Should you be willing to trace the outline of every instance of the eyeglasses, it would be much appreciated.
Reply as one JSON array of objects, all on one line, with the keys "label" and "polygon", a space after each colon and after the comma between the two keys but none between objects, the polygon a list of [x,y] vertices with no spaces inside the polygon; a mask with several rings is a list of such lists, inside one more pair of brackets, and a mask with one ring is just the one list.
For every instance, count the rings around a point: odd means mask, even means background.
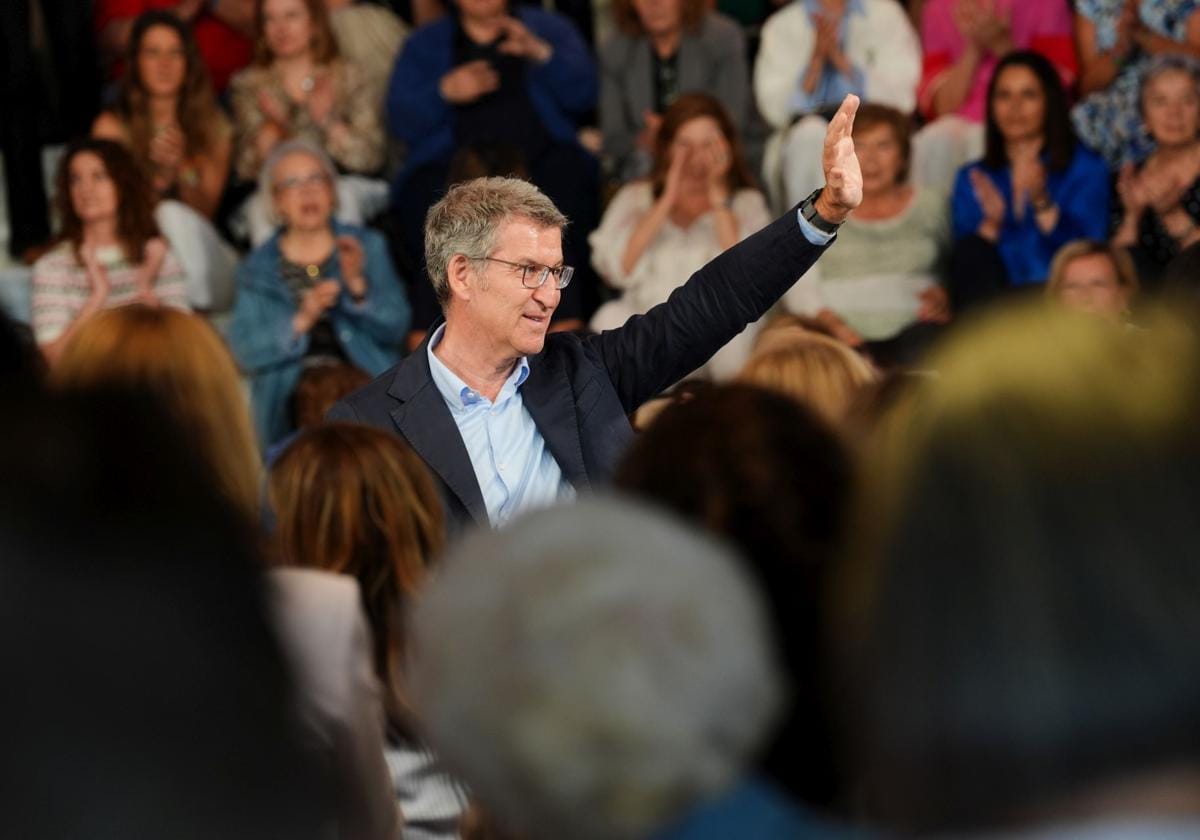
[{"label": "eyeglasses", "polygon": [[474,258],[475,260],[495,262],[507,265],[515,269],[521,269],[521,283],[524,288],[535,289],[542,287],[552,274],[555,279],[555,288],[561,290],[567,287],[573,276],[574,268],[566,265],[555,268],[533,264],[518,263],[490,257]]},{"label": "eyeglasses", "polygon": [[328,176],[323,172],[314,172],[307,175],[288,177],[277,182],[274,186],[276,191],[293,190],[309,186],[322,185],[328,183]]}]

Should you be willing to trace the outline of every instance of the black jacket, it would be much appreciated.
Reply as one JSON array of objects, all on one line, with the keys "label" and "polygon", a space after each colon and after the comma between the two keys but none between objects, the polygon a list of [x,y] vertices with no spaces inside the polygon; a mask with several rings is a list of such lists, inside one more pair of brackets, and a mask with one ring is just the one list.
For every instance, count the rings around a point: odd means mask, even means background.
[{"label": "black jacket", "polygon": [[[633,434],[628,418],[643,402],[696,369],[749,324],[759,319],[828,246],[813,246],[802,233],[794,209],[759,232],[724,253],[698,271],[664,303],[628,321],[623,327],[585,338],[572,334],[548,334],[542,352],[528,359],[530,372],[521,389],[522,399],[565,477],[581,494],[607,483]],[[448,532],[453,536],[473,522],[486,525],[489,519],[471,462],[451,414],[431,377],[424,343],[415,353],[330,409],[328,419],[362,423],[397,432],[427,464],[439,484],[446,506]]]}]

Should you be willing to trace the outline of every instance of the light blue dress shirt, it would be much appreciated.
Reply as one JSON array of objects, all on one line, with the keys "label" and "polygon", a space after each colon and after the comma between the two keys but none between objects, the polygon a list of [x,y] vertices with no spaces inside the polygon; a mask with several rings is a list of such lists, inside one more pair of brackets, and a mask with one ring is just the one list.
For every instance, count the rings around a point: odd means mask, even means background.
[{"label": "light blue dress shirt", "polygon": [[[852,72],[848,77],[835,69],[831,64],[827,64],[824,68],[820,79],[811,94],[803,90],[803,76],[797,80],[797,86],[791,102],[792,114],[801,115],[836,107],[840,104],[847,94],[853,93],[861,96],[865,88],[865,76],[860,68],[852,67]],[[865,15],[866,11],[862,0],[851,0],[846,5],[840,33],[841,47],[845,50],[846,22],[851,15]],[[821,9],[819,0],[800,0],[811,20]]]},{"label": "light blue dress shirt", "polygon": [[[494,401],[489,401],[453,373],[433,352],[446,329],[443,323],[436,329],[427,346],[427,355],[432,378],[454,419],[471,461],[491,524],[497,528],[522,511],[575,499],[575,490],[562,473],[529,412],[525,409],[519,389],[529,374],[529,362],[522,356]],[[834,237],[817,229],[797,211],[797,219],[803,235],[814,245],[825,245]]]},{"label": "light blue dress shirt", "polygon": [[448,368],[433,352],[444,331],[445,324],[438,327],[426,348],[432,379],[450,410],[470,458],[491,524],[496,528],[523,511],[573,499],[576,491],[565,478],[523,402],[520,387],[529,374],[529,362],[522,356],[493,403],[472,389]]}]

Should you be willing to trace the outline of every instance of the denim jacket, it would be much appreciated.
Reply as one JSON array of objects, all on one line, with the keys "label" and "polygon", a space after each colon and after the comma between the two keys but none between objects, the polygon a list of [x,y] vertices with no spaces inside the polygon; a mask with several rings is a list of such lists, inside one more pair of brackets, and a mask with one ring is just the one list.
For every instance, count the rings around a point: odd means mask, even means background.
[{"label": "denim jacket", "polygon": [[[298,307],[293,295],[281,277],[280,231],[246,257],[237,269],[237,292],[228,339],[234,357],[251,382],[252,409],[259,442],[264,448],[287,434],[291,427],[286,404],[301,374],[301,362],[308,347],[309,335],[293,336],[292,321]],[[361,242],[364,252],[364,275],[368,286],[365,301],[356,304],[345,290],[327,313],[338,341],[352,363],[374,377],[400,360],[403,343],[410,326],[411,311],[403,285],[394,269],[383,237],[376,231],[332,221],[335,236],[350,234]],[[337,259],[330,279],[342,280]]]}]

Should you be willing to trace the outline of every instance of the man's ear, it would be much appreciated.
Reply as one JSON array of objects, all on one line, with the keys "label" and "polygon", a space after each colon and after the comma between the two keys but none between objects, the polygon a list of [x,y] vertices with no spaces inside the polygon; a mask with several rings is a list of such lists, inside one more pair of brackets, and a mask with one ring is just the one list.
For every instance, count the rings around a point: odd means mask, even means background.
[{"label": "man's ear", "polygon": [[447,272],[450,294],[451,298],[466,302],[472,298],[476,287],[474,267],[471,261],[464,254],[454,254],[447,266]]}]

